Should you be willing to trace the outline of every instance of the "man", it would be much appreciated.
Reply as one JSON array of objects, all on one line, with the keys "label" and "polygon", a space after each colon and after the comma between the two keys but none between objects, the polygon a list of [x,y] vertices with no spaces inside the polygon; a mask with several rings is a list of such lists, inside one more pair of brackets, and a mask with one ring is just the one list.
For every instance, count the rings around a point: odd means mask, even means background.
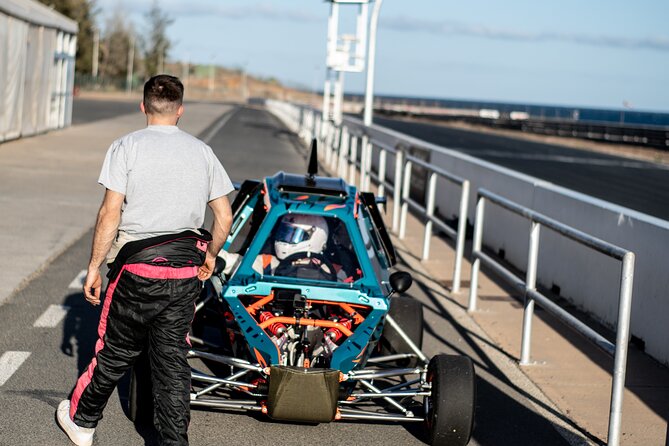
[{"label": "man", "polygon": [[[106,257],[110,263],[109,280],[98,330],[99,337],[92,362],[77,382],[70,399],[62,401],[57,410],[57,421],[72,441],[79,446],[92,444],[94,430],[117,382],[147,346],[151,366],[154,404],[154,422],[163,445],[188,445],[190,370],[186,358],[188,348],[187,335],[194,312],[194,301],[201,291],[201,280],[209,279],[215,264],[215,259],[230,229],[232,217],[227,195],[234,189],[225,170],[207,145],[176,126],[183,113],[183,85],[175,76],[159,75],[146,82],[140,108],[147,118],[147,127],[118,139],[110,146],[98,181],[107,189],[98,215],[84,292],[86,300],[95,305],[100,304],[101,277],[100,268]],[[215,216],[210,234],[201,229],[207,203]]]}]

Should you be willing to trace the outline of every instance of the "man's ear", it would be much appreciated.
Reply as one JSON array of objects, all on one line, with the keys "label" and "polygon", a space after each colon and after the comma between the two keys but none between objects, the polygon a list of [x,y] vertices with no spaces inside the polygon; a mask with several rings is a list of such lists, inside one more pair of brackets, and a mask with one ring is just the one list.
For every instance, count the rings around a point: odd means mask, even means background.
[{"label": "man's ear", "polygon": [[140,109],[142,113],[146,114],[146,111],[145,106],[142,100],[140,103]]},{"label": "man's ear", "polygon": [[184,111],[184,106],[182,105],[180,105],[177,111],[177,115],[176,113],[177,118],[179,118],[183,115]]}]

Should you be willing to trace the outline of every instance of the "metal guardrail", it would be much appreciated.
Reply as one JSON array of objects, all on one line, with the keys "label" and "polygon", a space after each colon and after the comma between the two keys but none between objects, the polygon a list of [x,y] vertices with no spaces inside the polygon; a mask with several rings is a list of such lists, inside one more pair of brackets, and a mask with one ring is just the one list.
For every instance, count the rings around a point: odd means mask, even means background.
[{"label": "metal guardrail", "polygon": [[[472,265],[468,311],[476,311],[478,279],[481,263],[490,268],[507,282],[525,294],[520,361],[521,366],[530,364],[530,356],[532,321],[535,302],[553,315],[614,357],[613,377],[609,420],[608,439],[608,446],[617,446],[620,442],[622,407],[630,329],[631,304],[635,257],[634,253],[580,231],[529,209],[484,189],[479,189],[477,202],[472,253]],[[617,330],[615,345],[539,292],[536,288],[540,230],[543,225],[559,234],[605,255],[622,261]],[[486,200],[528,219],[530,223],[527,273],[524,281],[493,258],[482,252],[483,229]]]},{"label": "metal guardrail", "polygon": [[[535,302],[614,357],[614,361],[608,434],[608,446],[620,445],[622,406],[630,328],[631,304],[635,254],[631,252],[568,226],[484,189],[479,189],[477,202],[472,253],[473,260],[468,310],[476,310],[478,279],[481,261],[525,295],[520,365],[530,364],[530,349],[532,320]],[[360,173],[359,183],[361,188],[369,188],[371,178],[377,183],[379,194],[385,196],[386,189],[392,192],[395,205],[393,209],[392,230],[403,239],[406,229],[406,218],[409,206],[426,220],[423,253],[424,260],[429,257],[429,240],[433,223],[450,236],[456,238],[456,263],[453,280],[453,293],[460,288],[460,269],[464,240],[469,189],[469,181],[430,164],[399,149],[375,138],[370,138],[364,126],[349,123],[336,126],[329,122],[322,122],[318,110],[272,101],[271,108],[282,116],[282,120],[307,142],[316,136],[325,146],[325,163],[352,184],[356,184],[356,170]],[[542,225],[570,239],[622,262],[617,331],[615,345],[536,290],[540,229]],[[531,224],[527,272],[524,280],[519,277],[482,251],[482,243],[485,200],[490,201],[530,220]],[[461,197],[457,232],[434,217],[434,197],[436,193],[436,179],[438,175],[461,186]],[[411,172],[414,164],[430,170],[426,207],[422,206],[410,197]],[[387,154],[395,157],[394,182],[386,180]],[[376,172],[372,167],[374,150],[378,151]],[[401,140],[413,145],[418,140],[407,136]]]}]

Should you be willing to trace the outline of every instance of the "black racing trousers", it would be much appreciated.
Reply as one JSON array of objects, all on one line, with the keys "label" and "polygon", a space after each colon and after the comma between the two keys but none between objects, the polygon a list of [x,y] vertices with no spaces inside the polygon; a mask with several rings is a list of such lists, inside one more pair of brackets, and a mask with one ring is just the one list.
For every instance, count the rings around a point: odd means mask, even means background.
[{"label": "black racing trousers", "polygon": [[[196,276],[207,242],[179,239],[180,251],[169,250],[175,246],[162,245],[157,248],[159,255],[151,261],[146,260],[156,254],[155,247],[130,257],[130,261],[145,260],[145,263],[127,263],[116,269],[114,280],[109,283],[100,320],[94,359],[79,379],[71,397],[70,415],[76,424],[83,427],[95,427],[102,416],[102,412],[118,381],[147,347],[150,362],[154,407],[154,424],[159,433],[162,445],[188,445],[187,431],[190,418],[190,369],[186,358],[189,347],[187,336],[194,313],[194,303],[201,290],[201,283]],[[174,258],[179,258],[178,267],[169,266],[169,253]],[[189,245],[194,248],[191,252],[195,257],[191,260],[185,260],[189,255]]]}]

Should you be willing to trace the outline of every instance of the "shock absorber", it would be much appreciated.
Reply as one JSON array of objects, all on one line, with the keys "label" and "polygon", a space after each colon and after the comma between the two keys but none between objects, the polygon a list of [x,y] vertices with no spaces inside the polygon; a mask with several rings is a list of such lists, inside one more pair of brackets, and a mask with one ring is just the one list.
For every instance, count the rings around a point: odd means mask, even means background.
[{"label": "shock absorber", "polygon": [[[280,337],[286,330],[286,326],[282,323],[272,323],[266,328],[275,336]],[[266,321],[274,317],[272,313],[268,311],[264,311],[260,313],[259,319],[261,323]]]},{"label": "shock absorber", "polygon": [[[325,332],[325,336],[334,342],[336,342],[340,340],[343,334],[338,328],[331,327]],[[352,320],[347,318],[340,318],[337,322],[350,330],[352,326]]]}]

